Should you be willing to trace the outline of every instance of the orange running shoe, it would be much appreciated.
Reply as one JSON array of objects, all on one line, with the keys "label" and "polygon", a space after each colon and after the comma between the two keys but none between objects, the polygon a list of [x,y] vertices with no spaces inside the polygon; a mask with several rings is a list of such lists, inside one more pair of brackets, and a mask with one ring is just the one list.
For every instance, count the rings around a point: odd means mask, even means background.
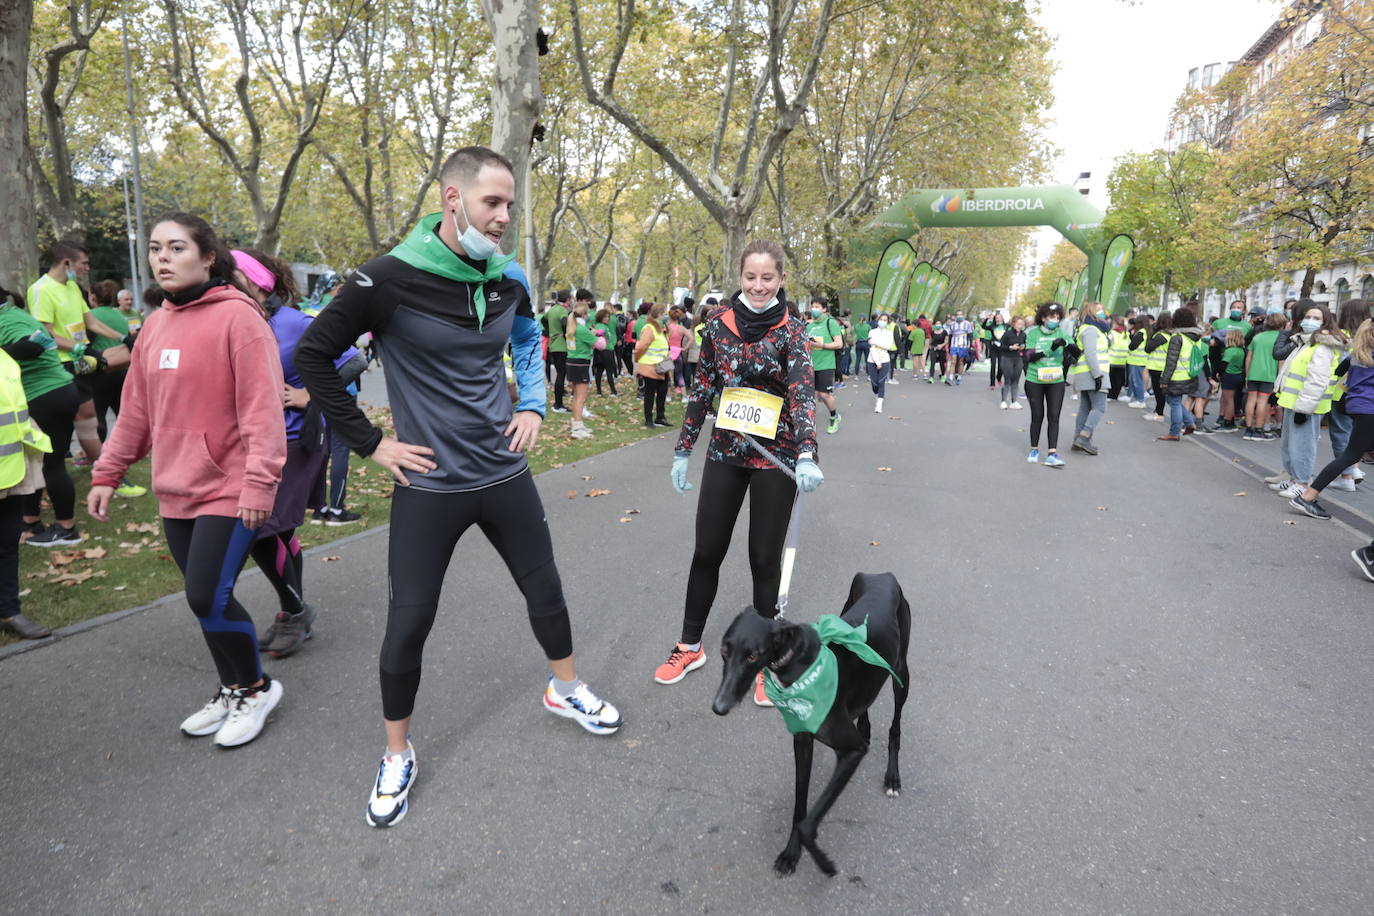
[{"label": "orange running shoe", "polygon": [[757,676],[754,694],[754,701],[757,706],[766,707],[773,707],[775,704],[766,696],[764,688],[764,676],[761,670]]},{"label": "orange running shoe", "polygon": [[693,651],[679,643],[674,645],[667,660],[654,671],[654,679],[658,684],[669,685],[676,684],[684,678],[687,673],[703,666],[706,660],[704,651],[699,650]]}]

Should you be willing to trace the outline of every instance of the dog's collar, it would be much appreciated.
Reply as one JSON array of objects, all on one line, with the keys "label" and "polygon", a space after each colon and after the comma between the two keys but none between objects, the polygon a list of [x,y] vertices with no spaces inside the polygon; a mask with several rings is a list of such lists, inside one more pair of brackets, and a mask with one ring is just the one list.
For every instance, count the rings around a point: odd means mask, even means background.
[{"label": "dog's collar", "polygon": [[780,658],[768,663],[768,667],[772,670],[777,671],[790,662],[794,654],[793,648],[788,648],[785,654]]}]

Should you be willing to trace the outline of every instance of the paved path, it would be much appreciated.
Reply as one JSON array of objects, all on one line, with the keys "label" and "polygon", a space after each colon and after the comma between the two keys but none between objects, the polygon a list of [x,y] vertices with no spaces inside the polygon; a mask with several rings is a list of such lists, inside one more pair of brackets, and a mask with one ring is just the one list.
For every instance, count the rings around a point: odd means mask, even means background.
[{"label": "paved path", "polygon": [[[826,880],[805,857],[795,877],[776,879],[769,866],[786,838],[791,798],[790,743],[775,712],[747,706],[720,720],[708,710],[720,668],[714,662],[671,689],[649,678],[677,634],[696,496],[676,497],[666,482],[671,442],[656,438],[540,477],[573,617],[581,673],[623,709],[628,725],[614,738],[596,738],[540,710],[544,671],[517,592],[493,551],[474,533],[460,547],[428,653],[414,736],[423,766],[409,819],[390,832],[366,828],[362,811],[381,745],[375,666],[386,590],[384,530],[313,555],[306,587],[322,611],[317,636],[302,655],[269,665],[287,692],[273,723],[257,743],[231,754],[177,735],[177,722],[211,692],[214,674],[190,614],[176,601],[0,663],[0,729],[12,779],[0,816],[0,884],[8,912],[821,913],[849,906],[862,913],[1349,913],[1374,911],[1371,780],[1374,717],[1367,696],[1373,586],[1358,576],[1346,553],[1369,534],[1293,516],[1240,466],[1191,443],[1153,443],[1159,428],[1112,404],[1098,459],[1073,458],[1062,472],[1024,464],[1026,412],[1001,412],[985,387],[942,388],[904,382],[877,417],[865,390],[844,390],[845,428],[822,443],[828,483],[808,502],[793,617],[838,611],[854,571],[896,571],[916,612],[901,799],[881,794],[882,753],[868,756],[820,835],[842,872]],[[710,649],[750,589],[739,546],[728,560],[707,639]],[[270,589],[251,573],[239,593],[262,622],[270,615]],[[876,707],[875,735],[886,726],[889,698]],[[609,497],[564,496],[609,488]]]}]

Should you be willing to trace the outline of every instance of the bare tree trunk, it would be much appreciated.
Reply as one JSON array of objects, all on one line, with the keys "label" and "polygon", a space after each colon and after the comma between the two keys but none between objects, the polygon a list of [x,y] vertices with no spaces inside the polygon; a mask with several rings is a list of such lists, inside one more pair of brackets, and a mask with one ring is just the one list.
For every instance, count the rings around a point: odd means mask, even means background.
[{"label": "bare tree trunk", "polygon": [[0,160],[14,166],[0,169],[0,200],[5,201],[5,218],[0,221],[0,285],[9,290],[24,290],[29,279],[37,276],[37,257],[34,249],[35,225],[34,200],[29,158],[27,154],[27,61],[33,10],[31,0],[0,0]]},{"label": "bare tree trunk", "polygon": [[483,10],[492,33],[495,55],[495,70],[491,96],[492,148],[506,156],[513,164],[517,185],[517,205],[512,210],[512,218],[503,238],[502,249],[508,252],[516,251],[521,235],[521,204],[532,189],[524,186],[535,123],[543,107],[543,98],[540,86],[536,33],[538,29],[538,0],[482,0]]},{"label": "bare tree trunk", "polygon": [[1317,272],[1316,268],[1308,267],[1305,272],[1299,293],[1299,298],[1308,298],[1314,285]]}]

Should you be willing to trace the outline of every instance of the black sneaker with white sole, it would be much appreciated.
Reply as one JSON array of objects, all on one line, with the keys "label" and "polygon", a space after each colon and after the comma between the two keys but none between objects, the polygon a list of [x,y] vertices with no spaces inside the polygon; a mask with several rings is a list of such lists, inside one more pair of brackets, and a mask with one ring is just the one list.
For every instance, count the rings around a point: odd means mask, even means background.
[{"label": "black sneaker with white sole", "polygon": [[360,514],[344,509],[332,509],[324,519],[324,523],[329,526],[342,526],[360,521],[362,517]]},{"label": "black sneaker with white sole", "polygon": [[384,828],[396,825],[403,819],[408,811],[408,795],[418,773],[418,761],[413,747],[408,740],[406,750],[398,754],[385,754],[380,764],[366,811],[367,822],[370,826]]},{"label": "black sneaker with white sole", "polygon": [[1351,555],[1365,576],[1372,581],[1374,581],[1374,549],[1371,549],[1374,545],[1355,549]]},{"label": "black sneaker with white sole", "polygon": [[55,523],[39,534],[32,535],[23,542],[31,546],[48,548],[73,545],[81,543],[84,539],[74,525],[68,528]]},{"label": "black sneaker with white sole", "polygon": [[1314,519],[1325,520],[1331,519],[1331,514],[1315,500],[1308,501],[1302,497],[1301,493],[1296,493],[1288,503],[1293,507],[1304,514]]}]

